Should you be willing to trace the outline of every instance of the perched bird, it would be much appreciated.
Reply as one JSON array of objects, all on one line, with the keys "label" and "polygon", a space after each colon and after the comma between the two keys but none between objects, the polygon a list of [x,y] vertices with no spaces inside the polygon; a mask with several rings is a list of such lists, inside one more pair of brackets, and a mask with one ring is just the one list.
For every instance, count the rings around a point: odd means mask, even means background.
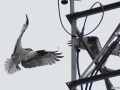
[{"label": "perched bird", "polygon": [[[94,36],[86,36],[88,37],[83,37],[83,38],[85,42],[89,47],[89,48],[93,54],[95,58],[102,49],[102,46],[101,45],[98,37]],[[78,41],[81,39],[77,38],[76,40],[76,44],[80,49],[85,50],[86,50],[86,49],[82,43],[83,42]],[[71,41],[68,42],[69,46],[71,46]]]},{"label": "perched bird", "polygon": [[56,53],[59,51],[48,51],[42,50],[34,51],[30,48],[23,48],[21,44],[21,39],[24,33],[28,26],[29,22],[27,15],[26,16],[26,24],[24,24],[22,29],[20,35],[17,40],[13,53],[11,56],[11,58],[8,58],[6,62],[5,63],[5,68],[8,74],[12,74],[17,71],[21,70],[19,66],[20,62],[21,64],[24,68],[30,68],[38,66],[40,66],[49,65],[47,64],[52,65],[54,63],[56,62],[54,61],[59,61],[58,57],[59,58],[60,58],[64,57],[59,55],[61,55],[61,53]]},{"label": "perched bird", "polygon": [[[102,49],[102,48],[99,38],[95,36],[86,36],[88,37],[83,37],[83,38],[85,42],[89,47],[89,48],[93,54],[95,59],[96,55],[97,56]],[[120,44],[118,43],[111,53],[111,55],[120,56]],[[85,50],[86,50],[86,49],[82,43],[82,41],[81,43],[79,38],[77,38],[76,41],[76,47],[77,45],[80,49]],[[69,46],[73,45],[71,43],[71,41],[68,42]],[[110,46],[108,46],[104,52],[106,52]],[[111,43],[111,46],[114,42],[114,41]]]}]

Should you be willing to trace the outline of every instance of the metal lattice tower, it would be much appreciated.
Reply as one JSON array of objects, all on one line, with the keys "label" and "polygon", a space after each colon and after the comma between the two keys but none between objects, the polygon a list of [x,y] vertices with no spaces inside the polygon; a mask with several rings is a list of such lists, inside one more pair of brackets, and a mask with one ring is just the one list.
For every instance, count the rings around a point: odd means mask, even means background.
[{"label": "metal lattice tower", "polygon": [[[100,45],[99,38],[97,37],[81,37],[81,34],[76,25],[76,20],[79,18],[95,14],[102,12],[102,8],[100,7],[95,8],[93,9],[80,12],[74,12],[74,0],[70,0],[70,14],[66,15],[67,18],[71,25],[72,35],[78,36],[78,38],[71,36],[71,52],[72,50],[71,57],[71,81],[66,83],[69,89],[72,90],[76,90],[76,88],[77,86],[89,83],[100,80],[104,80],[106,85],[107,90],[115,90],[110,87],[114,87],[109,79],[111,77],[112,77],[120,75],[120,70],[113,70],[104,66],[105,63],[110,54],[117,55],[119,55],[120,46],[118,42],[119,42],[120,38],[120,35],[118,33],[120,30],[120,24],[119,24],[110,37],[106,43],[103,48]],[[77,42],[78,45],[77,46],[86,50],[88,50],[87,51],[91,57],[93,61],[92,62],[80,77],[77,81],[76,76],[76,50],[75,46]],[[104,11],[106,11],[118,8],[120,7],[120,2],[115,2],[117,3],[114,3],[102,6],[104,7]],[[89,73],[88,71],[92,66],[93,64],[97,65],[94,67],[101,67],[97,70],[99,70],[101,74],[93,76],[87,77],[95,70],[91,70]],[[94,47],[97,47],[93,52],[89,43],[88,45],[90,38],[94,38],[95,41],[96,39],[96,46]],[[116,36],[117,38],[114,42],[113,40]],[[92,42],[92,39],[91,40]],[[97,52],[94,52],[95,51]]]}]

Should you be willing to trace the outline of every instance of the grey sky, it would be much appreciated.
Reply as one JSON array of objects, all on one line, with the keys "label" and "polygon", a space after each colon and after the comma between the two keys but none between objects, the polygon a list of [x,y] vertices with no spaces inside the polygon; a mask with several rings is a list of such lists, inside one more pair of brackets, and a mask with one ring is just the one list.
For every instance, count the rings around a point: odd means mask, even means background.
[{"label": "grey sky", "polygon": [[[6,0],[0,0],[0,31],[1,29],[0,38],[0,43],[1,41],[0,49],[0,60],[1,58],[0,65],[0,76],[1,74],[0,83],[0,90],[68,90],[68,87],[66,86],[66,82],[71,81],[71,49],[67,44],[67,40],[68,42],[71,38],[63,29],[60,24],[58,16],[57,4],[57,0],[41,0],[43,1],[37,0],[10,0],[12,1]],[[48,51],[54,51],[58,49],[59,46],[59,52],[63,52],[64,58],[62,58],[60,62],[57,62],[51,66],[45,66],[29,69],[23,68],[20,64],[21,70],[16,73],[12,75],[9,75],[5,72],[4,67],[5,62],[7,58],[10,58],[14,48],[14,46],[19,35],[22,27],[26,20],[25,14],[26,15],[27,13],[29,20],[30,24],[29,24],[28,28],[24,34],[22,40],[22,44],[24,48],[29,47],[33,49],[34,50],[42,50],[44,49]],[[89,35],[90,36],[98,36],[102,45],[103,46],[117,26],[120,22],[120,8],[113,10],[105,12],[105,14],[102,22],[98,28],[97,27],[96,31]],[[98,23],[101,17],[101,13],[89,17],[87,21],[85,32],[86,33],[92,30]],[[82,11],[90,8],[94,2],[99,1],[97,0],[84,0],[80,2],[78,1],[75,2],[75,11]],[[68,21],[65,16],[67,13],[68,15],[70,10],[69,6],[69,2],[67,5],[60,5],[61,9],[62,20],[65,27],[70,33],[71,31],[71,27]],[[92,61],[86,51],[81,51],[80,56],[80,63],[81,71],[82,73],[91,62]],[[119,57],[111,56],[110,57],[106,65],[106,66],[111,68],[114,69],[119,69],[120,67],[119,63],[120,63]],[[93,84],[92,90],[102,90],[106,90],[106,87],[103,81],[100,81]],[[120,77],[115,77],[111,79],[115,87],[120,87],[120,82],[119,84]],[[120,0],[99,0],[103,5],[116,2]],[[80,30],[81,30],[84,20],[84,18],[82,18],[77,20],[77,25]],[[98,6],[100,5],[95,5]]]}]

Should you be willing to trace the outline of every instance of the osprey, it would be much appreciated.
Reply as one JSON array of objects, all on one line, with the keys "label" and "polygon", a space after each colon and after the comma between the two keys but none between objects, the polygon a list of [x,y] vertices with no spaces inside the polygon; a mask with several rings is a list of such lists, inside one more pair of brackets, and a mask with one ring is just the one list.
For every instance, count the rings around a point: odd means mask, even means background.
[{"label": "osprey", "polygon": [[60,58],[64,57],[59,55],[61,55],[61,53],[56,53],[59,51],[48,51],[42,50],[34,51],[30,48],[22,48],[21,41],[21,37],[22,39],[23,34],[27,28],[29,23],[29,21],[27,15],[26,16],[26,24],[24,24],[22,29],[20,35],[17,40],[13,53],[11,56],[11,58],[8,58],[6,62],[5,63],[5,68],[8,74],[12,74],[17,71],[21,70],[19,66],[20,62],[21,64],[24,68],[30,68],[40,66],[49,65],[47,64],[52,65],[54,63],[56,62],[54,61],[59,61],[58,57],[59,58]]},{"label": "osprey", "polygon": [[[89,48],[93,54],[95,58],[101,50],[102,48],[98,37],[94,36],[86,36],[88,37],[83,37],[83,38],[85,42],[89,47]],[[82,41],[81,43],[79,38],[76,39],[76,44],[80,49],[85,50],[86,50],[86,49],[82,43]],[[68,42],[69,46],[71,46],[71,41]]]},{"label": "osprey", "polygon": [[[102,48],[99,38],[95,36],[86,36],[88,37],[83,37],[84,40],[89,47],[89,48],[93,54],[95,58],[97,56],[102,49]],[[120,44],[118,43],[111,53],[111,55],[120,56]],[[76,47],[77,45],[80,49],[85,50],[86,50],[86,49],[82,43],[82,41],[81,43],[79,38],[77,38],[76,41]],[[71,41],[68,42],[69,46],[71,46]],[[109,45],[105,51],[106,53],[107,50],[110,46]],[[112,45],[114,42],[114,41],[110,44]]]}]

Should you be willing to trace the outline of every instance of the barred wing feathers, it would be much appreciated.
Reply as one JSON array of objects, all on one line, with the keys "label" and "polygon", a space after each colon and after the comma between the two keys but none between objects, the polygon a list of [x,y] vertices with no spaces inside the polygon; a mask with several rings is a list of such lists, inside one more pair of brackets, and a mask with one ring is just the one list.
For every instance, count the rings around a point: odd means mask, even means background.
[{"label": "barred wing feathers", "polygon": [[51,65],[54,63],[56,62],[54,61],[59,61],[58,57],[59,58],[62,58],[64,56],[59,56],[63,53],[57,53],[57,51],[51,52],[52,51],[38,50],[40,51],[36,51],[34,55],[28,59],[27,60],[23,60],[21,63],[23,67],[28,68],[37,67],[38,66]]}]

